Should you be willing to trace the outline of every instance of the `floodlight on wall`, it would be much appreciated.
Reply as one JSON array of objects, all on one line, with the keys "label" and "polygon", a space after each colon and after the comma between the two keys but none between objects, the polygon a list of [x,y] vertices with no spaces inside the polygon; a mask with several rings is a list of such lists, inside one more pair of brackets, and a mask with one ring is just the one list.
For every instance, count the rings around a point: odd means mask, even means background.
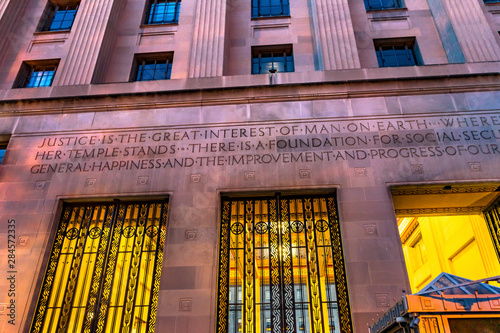
[{"label": "floodlight on wall", "polygon": [[277,83],[277,69],[273,68],[271,69],[269,69],[269,83],[272,85]]}]

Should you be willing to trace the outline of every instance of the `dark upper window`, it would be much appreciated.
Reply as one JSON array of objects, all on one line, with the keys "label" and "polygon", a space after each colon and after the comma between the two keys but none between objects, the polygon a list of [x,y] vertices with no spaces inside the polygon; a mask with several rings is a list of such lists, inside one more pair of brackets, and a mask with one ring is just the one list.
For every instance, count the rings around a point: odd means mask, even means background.
[{"label": "dark upper window", "polygon": [[484,0],[485,3],[500,3],[500,0]]},{"label": "dark upper window", "polygon": [[364,0],[366,9],[369,10],[378,10],[387,9],[398,8],[402,8],[402,0]]},{"label": "dark upper window", "polygon": [[252,47],[252,74],[257,74],[281,72],[294,72],[294,65],[292,49],[292,45],[279,45],[281,46],[258,47]]},{"label": "dark upper window", "polygon": [[289,4],[289,0],[252,0],[252,17],[260,17],[283,16],[289,16],[290,14]]},{"label": "dark upper window", "polygon": [[397,67],[422,65],[415,39],[402,40],[375,40],[374,43],[379,66],[380,67]]},{"label": "dark upper window", "polygon": [[73,23],[79,6],[79,2],[65,2],[64,4],[55,2],[49,1],[42,19],[41,25],[39,31],[66,31],[71,29]]},{"label": "dark upper window", "polygon": [[163,80],[170,79],[172,67],[173,53],[167,54],[162,54],[140,55],[136,57],[136,68],[133,77],[133,81],[140,81]]},{"label": "dark upper window", "polygon": [[7,146],[6,144],[0,143],[0,164],[1,164],[5,154]]},{"label": "dark upper window", "polygon": [[148,12],[146,17],[145,24],[155,24],[176,23],[178,22],[181,4],[181,0],[151,0],[148,4]]},{"label": "dark upper window", "polygon": [[16,81],[15,87],[20,88],[26,88],[47,87],[51,86],[58,65],[58,61],[43,61],[41,62],[24,62],[22,65]]}]

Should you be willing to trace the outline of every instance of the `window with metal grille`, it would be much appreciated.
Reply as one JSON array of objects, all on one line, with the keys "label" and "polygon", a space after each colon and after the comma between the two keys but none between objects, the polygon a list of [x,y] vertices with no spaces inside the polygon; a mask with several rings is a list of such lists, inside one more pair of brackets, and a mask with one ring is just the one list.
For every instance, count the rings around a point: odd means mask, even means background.
[{"label": "window with metal grille", "polygon": [[220,233],[217,320],[217,333],[258,332],[270,332],[274,333],[293,332],[352,333],[348,294],[339,224],[334,195],[288,196],[277,195],[271,197],[251,198],[223,198]]},{"label": "window with metal grille", "polygon": [[375,40],[374,43],[379,67],[397,67],[421,65],[422,64],[415,39],[398,40],[393,40],[389,39],[385,40]]},{"label": "window with metal grille", "polygon": [[136,55],[136,65],[135,74],[132,79],[136,81],[140,81],[163,80],[170,79],[172,67],[173,53],[169,53],[167,54],[162,54]]},{"label": "window with metal grille", "polygon": [[41,24],[39,28],[40,31],[63,31],[70,30],[74,21],[79,5],[79,1],[64,2],[49,1],[44,13]]},{"label": "window with metal grille", "polygon": [[292,45],[281,45],[277,46],[268,46],[262,47],[260,46],[252,48],[252,74],[274,73],[279,72],[294,72],[294,63],[292,49]]},{"label": "window with metal grille", "polygon": [[364,0],[366,9],[369,10],[381,10],[386,9],[403,8],[402,1],[403,0]]},{"label": "window with metal grille", "polygon": [[145,24],[151,25],[156,24],[178,23],[181,4],[181,0],[151,0],[148,4],[148,12],[146,16]]},{"label": "window with metal grille", "polygon": [[59,60],[51,60],[47,61],[24,62],[22,65],[14,86],[17,88],[26,88],[47,87],[51,86],[55,75]]},{"label": "window with metal grille", "polygon": [[167,219],[168,204],[166,200],[160,201],[65,204],[55,236],[30,331],[31,333],[46,332],[90,332],[95,333],[110,332],[143,333],[154,332]]},{"label": "window with metal grille", "polygon": [[282,16],[290,16],[289,0],[252,0],[252,17],[261,17]]}]

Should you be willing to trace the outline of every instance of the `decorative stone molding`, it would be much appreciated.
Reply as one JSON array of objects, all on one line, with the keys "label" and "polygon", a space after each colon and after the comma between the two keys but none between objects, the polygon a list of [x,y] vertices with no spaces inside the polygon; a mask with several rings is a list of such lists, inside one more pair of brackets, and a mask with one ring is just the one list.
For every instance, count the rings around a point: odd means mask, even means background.
[{"label": "decorative stone molding", "polygon": [[392,196],[415,195],[442,194],[470,193],[476,193],[495,192],[499,190],[498,184],[486,185],[483,184],[479,185],[450,185],[443,184],[436,186],[437,185],[429,186],[410,186],[398,187],[391,189]]},{"label": "decorative stone molding", "polygon": [[401,217],[405,216],[432,215],[436,214],[437,215],[449,214],[478,213],[482,212],[485,208],[481,206],[479,207],[449,207],[429,208],[407,209],[395,209],[396,216]]}]

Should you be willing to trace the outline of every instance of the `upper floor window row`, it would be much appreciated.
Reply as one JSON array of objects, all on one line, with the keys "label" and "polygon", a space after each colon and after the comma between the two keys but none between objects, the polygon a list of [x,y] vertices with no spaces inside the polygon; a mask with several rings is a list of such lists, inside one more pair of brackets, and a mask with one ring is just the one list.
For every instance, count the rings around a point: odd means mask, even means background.
[{"label": "upper floor window row", "polygon": [[4,157],[6,151],[7,145],[3,143],[0,143],[0,164],[1,164]]},{"label": "upper floor window row", "polygon": [[290,11],[289,0],[252,0],[252,17],[263,17],[284,16],[290,16]]},{"label": "upper floor window row", "polygon": [[381,10],[388,9],[403,8],[403,4],[402,1],[404,0],[364,0],[366,9],[369,10]]},{"label": "upper floor window row", "polygon": [[23,62],[20,70],[14,85],[15,88],[26,88],[49,87],[51,86],[58,66],[59,60],[48,60],[46,61],[35,61]]},{"label": "upper floor window row", "polygon": [[484,0],[485,3],[500,3],[500,0]]},{"label": "upper floor window row", "polygon": [[162,80],[166,80],[170,79],[172,69],[173,53],[156,53],[154,54],[145,54],[136,56],[135,67],[133,70],[131,81],[145,81]]},{"label": "upper floor window row", "polygon": [[145,24],[151,25],[156,24],[178,23],[181,4],[181,0],[150,0],[148,3],[148,11],[146,17]]},{"label": "upper floor window row", "polygon": [[73,25],[79,5],[79,1],[62,2],[54,1],[49,1],[46,8],[43,16],[41,22],[39,29],[41,31],[69,31]]},{"label": "upper floor window row", "polygon": [[276,45],[278,46],[260,47],[252,47],[252,74],[259,74],[289,72],[294,72],[294,65],[293,54],[291,45]]},{"label": "upper floor window row", "polygon": [[415,38],[409,38],[405,39],[387,39],[375,40],[374,43],[376,53],[379,67],[398,67],[422,65],[423,63],[421,59],[417,44]]}]

